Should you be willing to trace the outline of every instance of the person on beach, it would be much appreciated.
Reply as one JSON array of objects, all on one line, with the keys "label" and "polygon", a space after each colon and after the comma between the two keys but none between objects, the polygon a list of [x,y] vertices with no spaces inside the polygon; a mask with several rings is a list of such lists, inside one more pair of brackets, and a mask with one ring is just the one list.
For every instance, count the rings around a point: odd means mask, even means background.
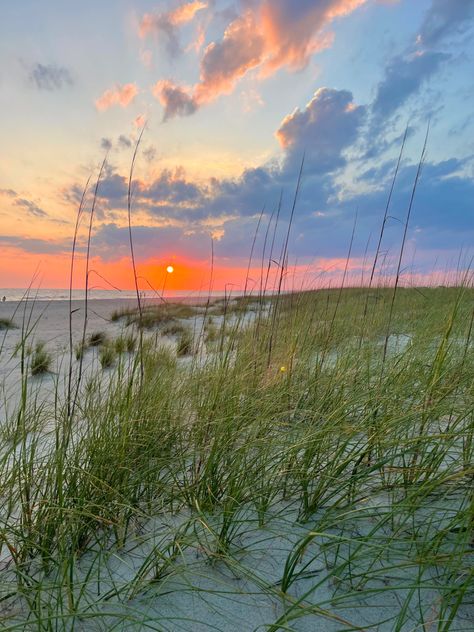
[{"label": "person on beach", "polygon": [[5,302],[6,300],[6,296],[3,296],[2,298],[2,302]]}]

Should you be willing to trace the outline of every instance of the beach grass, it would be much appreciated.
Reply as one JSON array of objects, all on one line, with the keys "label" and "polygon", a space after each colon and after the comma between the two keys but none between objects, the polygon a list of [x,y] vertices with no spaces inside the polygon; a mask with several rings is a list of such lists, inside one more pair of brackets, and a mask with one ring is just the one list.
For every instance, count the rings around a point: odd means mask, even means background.
[{"label": "beach grass", "polygon": [[[474,602],[474,412],[472,319],[474,292],[468,282],[454,288],[398,288],[394,303],[392,287],[297,292],[242,301],[250,309],[228,310],[224,301],[212,309],[212,349],[199,344],[209,327],[191,325],[175,350],[160,345],[160,336],[147,336],[139,349],[127,341],[99,345],[102,366],[116,366],[105,381],[100,372],[81,386],[73,417],[58,382],[53,401],[41,400],[30,388],[28,372],[23,373],[21,402],[4,421],[9,433],[0,458],[0,622],[5,630],[199,629],[240,630],[469,630]],[[116,361],[125,348],[131,355],[127,361]]]},{"label": "beach grass", "polygon": [[49,372],[51,367],[52,361],[53,359],[51,354],[46,349],[44,343],[38,341],[30,353],[31,357],[31,373],[33,376],[38,375]]},{"label": "beach grass", "polygon": [[16,326],[12,319],[4,317],[0,318],[0,330],[5,330],[9,329],[16,328]]}]

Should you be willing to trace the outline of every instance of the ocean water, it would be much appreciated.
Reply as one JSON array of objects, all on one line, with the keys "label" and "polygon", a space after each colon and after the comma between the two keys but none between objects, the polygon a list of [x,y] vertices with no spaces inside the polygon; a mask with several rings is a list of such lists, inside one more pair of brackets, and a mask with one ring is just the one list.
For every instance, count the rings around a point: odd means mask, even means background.
[{"label": "ocean water", "polygon": [[[19,288],[0,288],[0,302],[4,296],[6,302],[15,302],[23,300],[38,301],[60,301],[69,300],[69,289],[58,289],[36,288],[31,289]],[[165,290],[164,299],[170,300],[170,299],[183,301],[188,300],[206,300],[209,296],[212,298],[217,298],[225,296],[224,292],[210,292],[177,291]],[[136,294],[135,290],[117,290],[89,289],[88,296],[90,300],[99,299],[116,299],[136,300]],[[158,299],[162,297],[162,294],[149,290],[145,291],[140,291],[140,296],[144,299]],[[84,300],[85,290],[73,290],[72,295],[72,300]],[[233,293],[232,296],[236,296],[240,293]]]}]

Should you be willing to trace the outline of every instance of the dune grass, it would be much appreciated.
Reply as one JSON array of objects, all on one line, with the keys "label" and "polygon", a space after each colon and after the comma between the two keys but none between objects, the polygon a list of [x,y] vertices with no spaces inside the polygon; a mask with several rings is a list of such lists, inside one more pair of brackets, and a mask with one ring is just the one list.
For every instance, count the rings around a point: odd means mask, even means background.
[{"label": "dune grass", "polygon": [[16,326],[13,320],[9,318],[2,317],[1,319],[0,317],[0,331],[3,330],[13,329],[17,327]]},{"label": "dune grass", "polygon": [[163,325],[168,325],[172,323],[177,319],[182,319],[189,318],[195,315],[198,311],[195,306],[181,303],[164,302],[158,305],[149,305],[141,306],[141,309],[130,307],[114,311],[111,315],[111,321],[116,322],[124,319],[126,326],[135,325],[144,329],[149,329]]},{"label": "dune grass", "polygon": [[31,374],[34,376],[49,372],[51,368],[52,360],[52,355],[45,349],[45,345],[41,342],[37,342],[35,346],[31,351]]},{"label": "dune grass", "polygon": [[[455,288],[398,289],[393,308],[391,288],[332,290],[281,295],[267,300],[252,324],[245,320],[245,312],[221,328],[221,335],[203,361],[186,363],[152,338],[142,344],[144,379],[140,379],[138,352],[119,364],[106,382],[99,375],[82,387],[73,419],[67,416],[67,403],[58,385],[53,404],[29,396],[27,373],[20,407],[5,421],[11,438],[0,455],[0,623],[5,630],[195,629],[197,616],[201,630],[469,630],[474,598],[474,412],[472,318],[474,291],[467,285]],[[185,608],[178,621],[174,609]]]}]

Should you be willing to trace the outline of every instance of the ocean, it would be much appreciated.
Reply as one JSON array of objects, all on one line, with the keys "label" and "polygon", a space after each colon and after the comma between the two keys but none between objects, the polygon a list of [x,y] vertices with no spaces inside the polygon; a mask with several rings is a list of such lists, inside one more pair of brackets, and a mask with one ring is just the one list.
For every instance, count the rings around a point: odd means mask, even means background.
[{"label": "ocean", "polygon": [[[29,290],[22,288],[0,288],[0,301],[5,296],[5,302],[15,302],[23,300],[46,301],[60,301],[69,300],[69,289],[59,289],[33,288]],[[119,299],[136,300],[136,294],[135,290],[116,290],[90,289],[88,293],[89,300],[100,299],[100,300],[107,299],[115,300]],[[201,301],[206,300],[209,296],[209,292],[185,291],[178,291],[166,290],[164,296],[165,300],[190,301]],[[140,291],[140,296],[144,299],[160,299],[162,294],[150,290]],[[72,300],[84,300],[85,293],[84,289],[80,290],[73,290],[72,295]],[[225,296],[225,292],[210,292],[210,298],[219,298]],[[238,292],[231,295],[235,296],[239,295]]]}]

